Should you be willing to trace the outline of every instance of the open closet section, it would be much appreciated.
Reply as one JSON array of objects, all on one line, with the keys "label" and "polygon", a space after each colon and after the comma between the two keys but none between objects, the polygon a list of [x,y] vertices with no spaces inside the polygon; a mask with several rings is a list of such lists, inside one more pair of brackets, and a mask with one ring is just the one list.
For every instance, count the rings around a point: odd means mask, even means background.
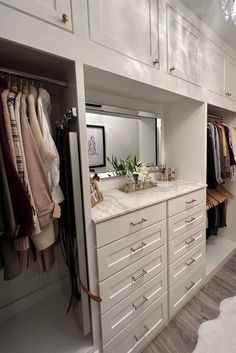
[{"label": "open closet section", "polygon": [[217,271],[230,257],[236,251],[235,218],[235,194],[236,190],[235,181],[235,173],[236,161],[235,154],[236,140],[235,136],[236,126],[236,117],[235,113],[209,105],[207,117],[207,182],[208,186],[207,191],[207,226],[206,235],[207,239],[206,246],[206,274],[210,279]]},{"label": "open closet section", "polygon": [[[0,232],[1,237],[0,304],[0,352],[29,353],[35,352],[46,353],[85,353],[94,352],[88,296],[81,287],[87,288],[87,276],[86,251],[84,242],[84,224],[78,144],[78,96],[74,62],[69,61],[5,41],[1,41],[0,71],[1,89],[1,155],[0,167],[2,181],[6,182],[12,212],[14,231],[10,232],[8,225]],[[10,209],[3,204],[1,194],[1,216]],[[10,224],[10,212],[5,217]],[[6,187],[0,190],[6,193]],[[6,178],[2,177],[4,170]]]}]

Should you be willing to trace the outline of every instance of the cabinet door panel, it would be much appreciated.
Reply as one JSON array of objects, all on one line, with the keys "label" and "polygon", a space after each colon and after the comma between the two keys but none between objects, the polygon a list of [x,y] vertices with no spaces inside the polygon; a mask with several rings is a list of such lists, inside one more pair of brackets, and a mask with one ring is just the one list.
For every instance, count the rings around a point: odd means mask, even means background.
[{"label": "cabinet door panel", "polygon": [[[42,0],[4,0],[0,3],[8,6],[27,14],[40,19],[46,22],[48,22],[60,27],[66,30],[72,30],[71,9],[71,0],[46,0],[48,1]],[[67,21],[64,23],[62,18],[63,14],[68,16]]]},{"label": "cabinet door panel", "polygon": [[201,85],[201,70],[200,72],[201,64],[201,38],[202,40],[201,32],[171,8],[168,5],[167,10],[167,44],[168,72],[180,78],[195,84]]},{"label": "cabinet door panel", "polygon": [[207,67],[208,85],[208,89],[214,93],[220,94],[221,95],[225,95],[226,69],[226,54],[212,42],[208,41],[207,48],[207,63],[208,61]]},{"label": "cabinet door panel", "polygon": [[236,62],[234,61],[230,61],[227,63],[226,72],[226,93],[228,93],[231,95],[229,96],[232,100],[236,100],[236,79],[235,81],[236,75]]},{"label": "cabinet door panel", "polygon": [[158,11],[157,0],[118,0],[114,1],[106,0],[89,0],[90,34],[91,40],[126,55],[136,59],[147,64],[153,65],[153,61],[158,57]]}]

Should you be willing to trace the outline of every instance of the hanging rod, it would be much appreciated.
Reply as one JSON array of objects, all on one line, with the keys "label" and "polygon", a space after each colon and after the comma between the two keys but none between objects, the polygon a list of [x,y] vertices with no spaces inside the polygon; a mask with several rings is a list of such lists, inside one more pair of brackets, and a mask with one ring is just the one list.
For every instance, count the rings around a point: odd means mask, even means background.
[{"label": "hanging rod", "polygon": [[11,75],[17,77],[26,79],[30,79],[35,81],[44,82],[59,86],[64,87],[68,87],[68,83],[66,81],[62,81],[48,78],[46,77],[19,71],[14,70],[6,68],[0,67],[0,73],[3,74]]},{"label": "hanging rod", "polygon": [[210,119],[218,120],[223,121],[224,117],[223,119],[223,116],[220,116],[212,114],[208,114],[207,117]]}]

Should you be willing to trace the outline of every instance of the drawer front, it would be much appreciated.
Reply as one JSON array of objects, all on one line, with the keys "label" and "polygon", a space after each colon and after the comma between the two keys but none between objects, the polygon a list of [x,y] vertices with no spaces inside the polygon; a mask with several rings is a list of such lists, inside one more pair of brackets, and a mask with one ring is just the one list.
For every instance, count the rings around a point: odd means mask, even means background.
[{"label": "drawer front", "polygon": [[190,209],[199,204],[207,202],[206,201],[206,192],[205,187],[204,189],[198,190],[184,195],[173,199],[168,201],[168,217],[170,217],[176,214],[186,210]]},{"label": "drawer front", "polygon": [[103,301],[100,303],[101,313],[103,313],[112,307],[131,294],[152,278],[166,268],[167,264],[167,255],[166,246],[162,246],[161,248],[154,251],[150,254],[144,257],[133,264],[124,269],[118,273],[100,283],[99,282],[100,295]]},{"label": "drawer front", "polygon": [[161,297],[148,308],[135,320],[123,330],[107,344],[103,348],[103,353],[135,353],[140,352],[145,345],[152,337],[154,338],[165,325],[167,322],[167,297],[165,293],[162,297]]},{"label": "drawer front", "polygon": [[172,240],[168,243],[168,264],[172,263],[177,260],[182,256],[189,252],[191,250],[196,246],[206,240],[206,229],[205,222],[195,227],[176,238]]},{"label": "drawer front", "polygon": [[193,296],[202,284],[204,280],[205,276],[205,262],[203,262],[198,265],[195,270],[186,276],[169,289],[169,311],[170,317],[174,317],[173,316],[181,307],[187,303],[189,299]]},{"label": "drawer front", "polygon": [[162,201],[162,203],[147,207],[109,220],[99,223],[95,225],[96,231],[96,240],[98,248],[117,240],[130,234],[141,231],[145,228],[166,218],[166,203]]},{"label": "drawer front", "polygon": [[169,286],[173,285],[182,278],[189,273],[195,269],[200,263],[200,262],[205,260],[205,249],[206,245],[204,241],[202,243],[190,251],[182,257],[175,262],[169,266]]},{"label": "drawer front", "polygon": [[99,281],[101,281],[126,267],[150,253],[160,247],[166,243],[166,220],[155,224],[129,236],[107,245],[97,250],[98,266],[98,271]]},{"label": "drawer front", "polygon": [[154,303],[157,299],[167,291],[167,271],[165,270],[159,274],[149,281],[143,286],[137,290],[127,298],[105,313],[101,318],[102,328],[102,332],[103,344],[107,343],[111,339],[141,314],[142,314],[144,310]]},{"label": "drawer front", "polygon": [[205,222],[206,212],[206,206],[205,204],[201,204],[194,207],[193,208],[180,213],[168,219],[168,239],[169,241],[177,237],[187,231],[204,222]]}]

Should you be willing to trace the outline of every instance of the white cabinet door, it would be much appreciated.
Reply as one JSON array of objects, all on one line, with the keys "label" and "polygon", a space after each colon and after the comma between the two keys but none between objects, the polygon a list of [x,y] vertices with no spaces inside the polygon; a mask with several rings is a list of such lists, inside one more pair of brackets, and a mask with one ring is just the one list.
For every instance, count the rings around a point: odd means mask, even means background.
[{"label": "white cabinet door", "polygon": [[226,96],[227,96],[233,100],[236,100],[236,61],[230,60],[227,62],[226,71],[226,93],[225,91]]},{"label": "white cabinet door", "polygon": [[213,43],[209,40],[207,43],[207,72],[208,84],[208,88],[211,92],[216,93],[221,95],[225,95],[225,91],[226,87],[225,88],[226,76],[226,65],[227,57],[225,53]]},{"label": "white cabinet door", "polygon": [[158,67],[158,63],[154,64],[154,60],[158,59],[158,11],[157,0],[117,0],[113,1],[109,0],[89,0],[89,16],[90,36],[91,40],[144,63]]},{"label": "white cabinet door", "polygon": [[183,17],[176,12],[171,7],[167,6],[167,56],[168,64],[167,69],[169,73],[194,84],[201,86],[201,53],[202,37],[201,32]]},{"label": "white cabinet door", "polygon": [[53,24],[67,30],[72,31],[71,4],[71,0],[12,0],[4,0],[0,2],[2,4],[15,9],[26,14],[31,15],[31,16]]}]

